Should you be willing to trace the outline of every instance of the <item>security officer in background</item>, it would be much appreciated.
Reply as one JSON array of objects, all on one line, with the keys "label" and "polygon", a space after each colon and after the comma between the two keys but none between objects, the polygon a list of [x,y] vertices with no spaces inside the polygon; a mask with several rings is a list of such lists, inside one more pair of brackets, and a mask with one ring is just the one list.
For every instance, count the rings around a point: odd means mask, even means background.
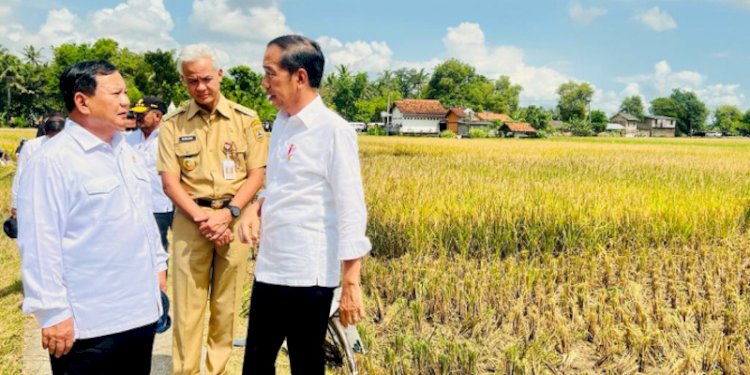
[{"label": "security officer in background", "polygon": [[207,374],[223,374],[231,352],[233,336],[236,328],[249,252],[249,247],[236,240],[241,207],[245,207],[255,195],[264,182],[267,148],[267,138],[256,113],[225,98],[219,91],[223,71],[217,66],[214,51],[206,45],[189,45],[182,50],[176,62],[182,79],[192,99],[172,113],[164,117],[159,138],[159,156],[156,169],[161,173],[164,190],[176,206],[173,228],[173,374],[199,374],[204,318],[207,299],[210,307],[206,362]]},{"label": "security officer in background", "polygon": [[165,251],[169,251],[168,232],[173,220],[173,204],[164,192],[161,179],[156,169],[156,162],[158,154],[158,141],[161,119],[167,111],[166,106],[160,98],[152,96],[143,96],[130,111],[135,114],[136,130],[127,134],[126,142],[145,159],[151,181],[151,198],[154,216],[161,235],[161,241]]}]

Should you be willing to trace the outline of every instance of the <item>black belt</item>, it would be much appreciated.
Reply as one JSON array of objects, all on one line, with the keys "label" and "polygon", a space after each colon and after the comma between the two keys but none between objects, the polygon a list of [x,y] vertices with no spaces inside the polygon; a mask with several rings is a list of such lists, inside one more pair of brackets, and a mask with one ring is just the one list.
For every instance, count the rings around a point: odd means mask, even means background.
[{"label": "black belt", "polygon": [[198,198],[194,199],[195,203],[202,207],[209,207],[214,209],[218,209],[225,208],[230,204],[231,199],[227,199],[223,200],[222,199],[216,200]]}]

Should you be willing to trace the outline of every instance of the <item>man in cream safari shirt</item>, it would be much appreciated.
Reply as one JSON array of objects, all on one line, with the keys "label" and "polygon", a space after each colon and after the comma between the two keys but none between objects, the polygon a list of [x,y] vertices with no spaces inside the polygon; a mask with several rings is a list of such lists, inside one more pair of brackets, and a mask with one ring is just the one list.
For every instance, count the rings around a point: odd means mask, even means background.
[{"label": "man in cream safari shirt", "polygon": [[206,45],[189,45],[181,51],[177,63],[183,82],[193,99],[164,118],[159,137],[160,142],[157,169],[161,174],[165,191],[176,206],[173,228],[173,374],[199,374],[205,310],[208,301],[210,312],[206,358],[206,370],[208,374],[223,374],[231,352],[247,267],[249,246],[235,240],[240,208],[248,204],[263,184],[267,149],[267,137],[255,112],[228,100],[220,93],[219,87],[223,72],[216,64],[213,51]]}]

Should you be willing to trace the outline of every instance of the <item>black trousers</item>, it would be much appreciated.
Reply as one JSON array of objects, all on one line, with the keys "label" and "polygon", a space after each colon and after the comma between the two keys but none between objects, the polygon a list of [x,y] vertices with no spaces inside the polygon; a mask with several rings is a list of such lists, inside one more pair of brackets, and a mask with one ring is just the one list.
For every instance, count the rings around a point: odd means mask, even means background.
[{"label": "black trousers", "polygon": [[320,287],[295,287],[267,284],[255,281],[252,291],[247,340],[244,358],[243,375],[252,374],[259,375],[275,374],[275,364],[278,352],[284,340],[287,340],[292,375],[309,374],[324,375],[325,367],[323,347],[334,288]]},{"label": "black trousers", "polygon": [[155,330],[155,323],[123,332],[95,338],[76,340],[70,352],[58,358],[50,355],[50,359],[53,375],[118,374],[148,375],[151,370],[151,361]]},{"label": "black trousers", "polygon": [[159,213],[154,213],[155,220],[159,229],[161,237],[161,241],[165,251],[169,252],[169,244],[167,235],[169,229],[172,225],[174,214],[174,210],[169,212]]}]

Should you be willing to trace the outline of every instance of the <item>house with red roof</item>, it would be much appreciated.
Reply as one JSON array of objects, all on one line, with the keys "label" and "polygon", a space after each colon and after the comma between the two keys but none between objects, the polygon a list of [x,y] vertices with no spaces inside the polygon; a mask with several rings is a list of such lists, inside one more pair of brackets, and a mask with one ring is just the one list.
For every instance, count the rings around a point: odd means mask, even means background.
[{"label": "house with red roof", "polygon": [[420,135],[428,135],[437,136],[442,131],[446,129],[446,123],[445,118],[448,111],[439,100],[411,99],[403,99],[395,102],[393,106],[390,110],[391,118],[391,124],[388,130],[389,134]]}]

